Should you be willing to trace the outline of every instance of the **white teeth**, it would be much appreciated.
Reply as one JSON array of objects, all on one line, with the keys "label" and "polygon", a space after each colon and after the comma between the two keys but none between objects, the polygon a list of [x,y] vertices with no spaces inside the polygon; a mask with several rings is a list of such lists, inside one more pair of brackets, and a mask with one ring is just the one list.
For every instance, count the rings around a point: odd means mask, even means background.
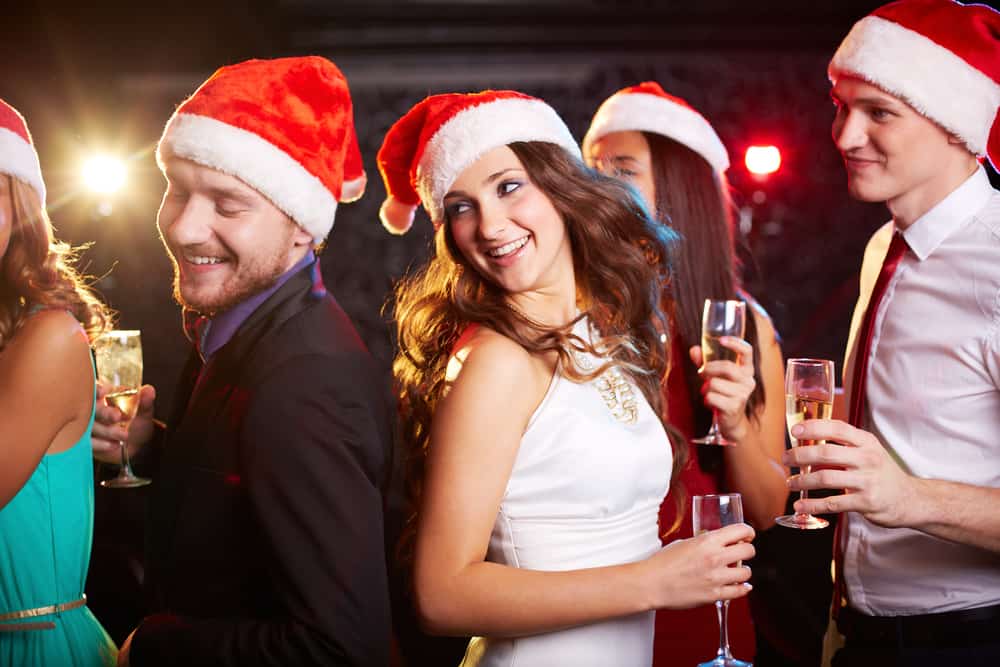
[{"label": "white teeth", "polygon": [[494,249],[488,251],[488,254],[492,257],[499,258],[507,255],[523,247],[530,237],[526,236]]},{"label": "white teeth", "polygon": [[197,265],[216,264],[223,263],[225,260],[221,258],[213,257],[196,256],[192,256],[187,258],[189,262]]}]

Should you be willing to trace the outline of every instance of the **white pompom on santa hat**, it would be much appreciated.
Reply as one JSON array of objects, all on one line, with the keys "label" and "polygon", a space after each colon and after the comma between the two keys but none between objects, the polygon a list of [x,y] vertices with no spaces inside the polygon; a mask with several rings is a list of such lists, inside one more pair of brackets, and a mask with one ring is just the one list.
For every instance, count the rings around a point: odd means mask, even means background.
[{"label": "white pompom on santa hat", "polygon": [[490,150],[512,143],[538,141],[556,144],[579,159],[580,151],[568,128],[555,111],[542,100],[514,91],[488,91],[468,94],[446,94],[430,96],[417,104],[390,128],[378,153],[377,162],[386,187],[387,197],[380,210],[380,217],[386,229],[394,234],[403,234],[411,228],[417,206],[422,203],[436,227],[444,221],[443,200],[448,190],[460,174]]},{"label": "white pompom on santa hat", "polygon": [[667,137],[687,147],[705,159],[714,170],[720,173],[726,172],[730,164],[727,150],[710,123],[684,100],[668,93],[656,82],[648,81],[618,91],[602,103],[595,115],[583,142],[583,155],[590,155],[593,144],[606,135],[626,131],[649,132]]},{"label": "white pompom on santa hat", "polygon": [[0,99],[0,172],[14,177],[32,187],[38,195],[42,208],[46,206],[46,191],[40,168],[39,158],[25,120],[21,114],[8,103]]},{"label": "white pompom on santa hat", "polygon": [[984,5],[964,5],[948,0],[900,0],[881,7],[855,24],[831,60],[827,73],[834,83],[842,76],[858,77],[905,101],[917,111],[963,141],[968,150],[978,156],[989,156],[995,166],[1000,167],[1000,13]]},{"label": "white pompom on santa hat", "polygon": [[162,169],[166,158],[177,156],[241,179],[269,200],[321,243],[332,229],[338,202],[353,202],[363,194],[366,182],[353,119],[352,102],[346,79],[332,62],[316,55],[268,60],[252,60],[221,68],[180,105],[167,124],[157,149],[157,159]]}]

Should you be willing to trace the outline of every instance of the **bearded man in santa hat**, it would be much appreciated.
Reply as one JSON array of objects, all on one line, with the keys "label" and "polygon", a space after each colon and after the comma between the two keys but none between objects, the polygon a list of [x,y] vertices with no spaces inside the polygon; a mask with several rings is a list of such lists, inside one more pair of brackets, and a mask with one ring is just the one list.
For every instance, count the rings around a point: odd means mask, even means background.
[{"label": "bearded man in santa hat", "polygon": [[[153,609],[124,643],[118,663],[138,666],[217,665],[380,665],[388,663],[390,620],[383,538],[382,496],[389,470],[393,418],[388,379],[375,365],[347,316],[323,285],[317,253],[331,229],[338,203],[359,198],[365,184],[346,79],[332,63],[316,56],[245,62],[218,70],[169,118],[156,155],[168,183],[156,224],[175,268],[175,297],[184,308],[186,332],[194,345],[177,396],[182,397],[168,426],[154,482],[147,529],[146,585]],[[114,424],[122,415],[104,407],[94,434],[108,443],[128,437],[133,448],[151,437],[153,389],[146,386],[140,410],[127,434]]]}]

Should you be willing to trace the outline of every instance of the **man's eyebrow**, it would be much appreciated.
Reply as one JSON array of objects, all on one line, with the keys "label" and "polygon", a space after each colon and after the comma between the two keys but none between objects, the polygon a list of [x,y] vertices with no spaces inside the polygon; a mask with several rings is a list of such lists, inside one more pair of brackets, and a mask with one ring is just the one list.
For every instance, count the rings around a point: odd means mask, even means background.
[{"label": "man's eyebrow", "polygon": [[252,198],[246,193],[238,189],[221,186],[210,186],[208,191],[214,199],[231,199],[248,205],[252,203]]},{"label": "man's eyebrow", "polygon": [[[855,98],[851,101],[855,105],[880,106],[900,106],[902,102],[888,95],[871,95],[863,97]],[[830,98],[835,102],[842,103],[845,101],[833,91],[831,89]]]}]

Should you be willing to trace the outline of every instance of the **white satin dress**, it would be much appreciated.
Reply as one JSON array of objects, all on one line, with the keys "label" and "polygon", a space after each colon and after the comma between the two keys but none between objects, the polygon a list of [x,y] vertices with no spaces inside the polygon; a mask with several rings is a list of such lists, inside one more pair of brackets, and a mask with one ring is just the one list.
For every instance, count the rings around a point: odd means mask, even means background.
[{"label": "white satin dress", "polygon": [[[638,388],[630,384],[633,413],[621,408],[629,401],[628,390],[617,382],[618,391],[607,391],[607,374],[580,385],[556,373],[546,395],[528,422],[491,536],[486,560],[520,568],[548,571],[561,571],[621,564],[643,560],[659,550],[658,509],[669,487],[672,453],[666,431]],[[461,667],[648,667],[652,660],[654,611],[543,634],[514,638],[473,637]],[[577,364],[596,368],[599,360],[579,353]],[[587,328],[581,321],[575,333],[582,336]]]}]

